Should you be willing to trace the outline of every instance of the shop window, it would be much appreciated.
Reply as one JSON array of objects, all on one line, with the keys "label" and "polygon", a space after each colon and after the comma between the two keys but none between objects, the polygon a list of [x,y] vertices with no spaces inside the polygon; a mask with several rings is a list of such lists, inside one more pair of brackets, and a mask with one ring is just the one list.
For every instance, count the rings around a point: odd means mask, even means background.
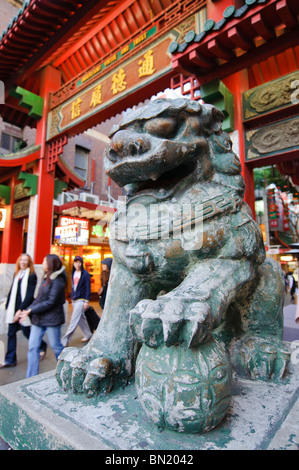
[{"label": "shop window", "polygon": [[17,151],[18,150],[21,143],[23,142],[22,139],[16,137],[7,133],[3,132],[2,131],[1,138],[1,147],[4,149],[9,151],[13,153]]},{"label": "shop window", "polygon": [[87,182],[88,174],[88,166],[89,154],[89,150],[86,149],[80,146],[76,145],[75,154],[75,170],[77,174]]},{"label": "shop window", "polygon": [[10,135],[3,132],[2,131],[1,142],[1,147],[7,150],[10,150]]}]

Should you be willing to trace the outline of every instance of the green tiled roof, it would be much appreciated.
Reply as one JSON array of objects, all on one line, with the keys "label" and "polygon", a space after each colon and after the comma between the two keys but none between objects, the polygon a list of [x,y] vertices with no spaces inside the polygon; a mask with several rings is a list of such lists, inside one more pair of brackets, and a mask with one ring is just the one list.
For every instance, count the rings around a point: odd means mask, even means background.
[{"label": "green tiled roof", "polygon": [[0,41],[4,38],[9,31],[17,21],[19,18],[24,12],[29,5],[30,5],[31,1],[35,1],[33,0],[25,0],[23,4],[22,8],[19,9],[17,13],[9,23],[7,26],[7,27],[2,33],[0,37]]},{"label": "green tiled roof", "polygon": [[203,26],[203,30],[198,35],[194,31],[190,31],[186,34],[184,42],[180,44],[175,41],[171,43],[169,47],[169,51],[171,54],[180,53],[184,52],[188,46],[192,43],[199,43],[208,35],[214,32],[220,31],[230,20],[240,18],[247,13],[249,9],[258,5],[264,4],[268,2],[268,0],[246,0],[243,6],[237,9],[234,5],[231,5],[226,8],[223,13],[223,17],[220,21],[216,22],[212,19],[208,19]]}]

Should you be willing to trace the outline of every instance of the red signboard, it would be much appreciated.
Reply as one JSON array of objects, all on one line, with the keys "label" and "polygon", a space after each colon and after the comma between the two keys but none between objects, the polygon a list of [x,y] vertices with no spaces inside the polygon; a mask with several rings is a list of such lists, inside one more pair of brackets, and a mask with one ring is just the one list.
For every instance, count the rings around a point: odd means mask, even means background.
[{"label": "red signboard", "polygon": [[131,59],[123,63],[118,67],[113,69],[109,74],[105,75],[97,81],[80,92],[64,103],[53,109],[49,114],[47,140],[70,128],[103,109],[147,83],[153,81],[171,69],[171,56],[168,50],[170,45],[173,40],[173,35],[169,34],[168,36],[155,43]]}]

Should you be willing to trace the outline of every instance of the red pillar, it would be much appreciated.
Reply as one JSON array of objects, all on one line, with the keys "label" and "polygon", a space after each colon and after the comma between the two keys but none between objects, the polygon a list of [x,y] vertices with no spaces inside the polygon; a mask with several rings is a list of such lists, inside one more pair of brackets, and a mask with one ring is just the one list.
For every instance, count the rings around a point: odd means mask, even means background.
[{"label": "red pillar", "polygon": [[61,84],[61,77],[59,72],[51,66],[48,66],[42,71],[40,96],[44,97],[44,107],[42,120],[38,121],[36,139],[36,144],[41,144],[41,151],[38,172],[38,190],[37,188],[38,199],[36,219],[36,231],[35,246],[34,263],[41,264],[44,258],[50,251],[52,233],[53,211],[54,187],[55,178],[54,171],[50,172],[47,171],[46,137],[47,127],[47,120],[49,101],[49,93],[58,89]]},{"label": "red pillar", "polygon": [[1,263],[8,263],[12,264],[16,262],[17,258],[22,254],[23,242],[23,218],[15,219],[13,217],[13,211],[14,191],[15,185],[19,183],[17,180],[17,176],[12,177],[11,190],[11,201],[10,205],[6,206],[6,213],[5,228],[3,232],[2,246],[1,255]]},{"label": "red pillar", "polygon": [[247,70],[243,70],[232,75],[228,78],[223,80],[228,89],[234,94],[234,120],[235,128],[238,132],[239,140],[239,155],[242,168],[242,174],[244,178],[246,186],[246,190],[244,199],[250,207],[255,219],[255,207],[254,184],[253,168],[250,167],[245,161],[245,141],[243,123],[242,94],[248,90],[248,77]]}]

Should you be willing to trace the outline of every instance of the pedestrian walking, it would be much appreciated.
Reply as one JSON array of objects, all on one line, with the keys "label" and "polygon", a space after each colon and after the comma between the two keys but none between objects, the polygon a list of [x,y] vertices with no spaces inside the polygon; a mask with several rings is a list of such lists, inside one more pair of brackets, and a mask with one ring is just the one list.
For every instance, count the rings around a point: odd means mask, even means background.
[{"label": "pedestrian walking", "polygon": [[[7,350],[4,364],[0,366],[2,368],[17,366],[17,333],[20,329],[25,337],[29,340],[31,325],[29,317],[21,325],[19,322],[20,314],[22,310],[26,310],[33,301],[37,282],[37,277],[34,269],[33,262],[30,255],[24,253],[19,256],[16,262],[16,266],[13,281],[7,298],[6,307],[6,322],[8,325],[8,333]],[[40,348],[40,359],[43,359],[46,353],[47,347],[47,343],[43,341]]]},{"label": "pedestrian walking", "polygon": [[294,302],[295,298],[294,298],[296,287],[296,283],[293,275],[292,272],[288,272],[288,277],[289,289],[291,297],[291,301]]},{"label": "pedestrian walking", "polygon": [[57,361],[63,347],[61,340],[61,325],[65,322],[64,315],[65,289],[67,278],[64,267],[60,259],[57,255],[51,254],[45,257],[42,264],[43,270],[45,274],[42,280],[37,297],[29,307],[21,312],[20,317],[21,325],[30,316],[32,325],[29,339],[28,360],[27,377],[38,375],[39,371],[39,350],[43,337],[46,331],[50,345],[53,350]]},{"label": "pedestrian walking", "polygon": [[104,309],[108,287],[108,286],[110,275],[111,268],[113,259],[111,258],[105,258],[105,259],[101,261],[102,267],[101,283],[102,285],[98,292],[99,296],[99,303],[102,309]]},{"label": "pedestrian walking", "polygon": [[84,336],[81,341],[86,342],[91,338],[92,334],[90,329],[84,312],[89,306],[90,294],[91,290],[90,283],[90,275],[84,268],[83,258],[79,256],[76,256],[73,263],[72,276],[72,282],[71,297],[73,310],[70,322],[67,331],[62,339],[63,346],[67,346],[69,344],[70,340],[76,329],[79,326],[82,331]]}]

